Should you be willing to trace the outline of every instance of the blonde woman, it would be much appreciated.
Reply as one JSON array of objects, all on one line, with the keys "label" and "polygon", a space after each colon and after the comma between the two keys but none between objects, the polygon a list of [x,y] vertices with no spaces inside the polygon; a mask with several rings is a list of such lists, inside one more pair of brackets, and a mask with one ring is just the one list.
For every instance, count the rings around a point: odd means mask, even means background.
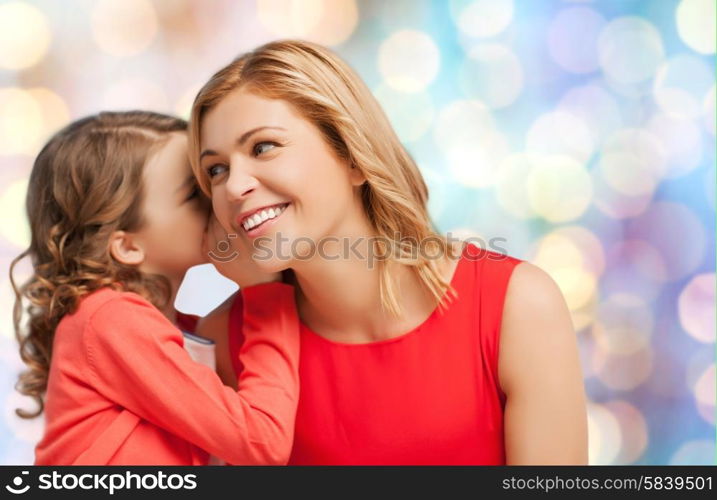
[{"label": "blonde woman", "polygon": [[[215,215],[239,252],[249,252],[266,273],[281,271],[295,285],[301,337],[300,394],[291,464],[584,464],[588,461],[585,398],[575,336],[566,304],[554,281],[540,269],[516,258],[449,241],[434,231],[426,207],[428,193],[418,168],[404,149],[369,89],[347,65],[328,49],[301,41],[276,41],[240,57],[214,75],[195,98],[190,125],[190,157],[201,188],[211,196]],[[225,374],[242,369],[235,361],[242,342],[236,305],[230,299],[204,325],[227,352],[218,358]],[[233,386],[236,372],[223,378]]]}]

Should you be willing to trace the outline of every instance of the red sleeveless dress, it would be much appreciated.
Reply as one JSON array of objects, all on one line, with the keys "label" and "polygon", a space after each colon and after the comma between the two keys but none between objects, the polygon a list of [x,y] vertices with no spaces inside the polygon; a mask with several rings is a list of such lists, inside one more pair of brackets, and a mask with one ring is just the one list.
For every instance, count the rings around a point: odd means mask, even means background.
[{"label": "red sleeveless dress", "polygon": [[[442,314],[436,309],[421,325],[406,333],[388,340],[359,344],[349,344],[330,341],[313,332],[302,323],[300,329],[300,396],[290,465],[320,464],[331,465],[456,465],[505,465],[503,418],[505,397],[498,384],[498,357],[500,326],[505,295],[511,272],[521,260],[467,244],[450,282],[459,294]],[[234,313],[230,322],[230,348],[235,361],[241,342],[241,315]],[[232,309],[241,311],[241,303]]]}]

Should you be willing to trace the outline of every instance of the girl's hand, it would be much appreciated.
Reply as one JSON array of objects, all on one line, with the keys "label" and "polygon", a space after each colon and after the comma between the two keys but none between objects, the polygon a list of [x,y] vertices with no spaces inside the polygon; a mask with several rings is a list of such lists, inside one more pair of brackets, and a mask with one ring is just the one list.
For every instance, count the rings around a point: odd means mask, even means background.
[{"label": "girl's hand", "polygon": [[204,240],[204,252],[220,274],[235,282],[242,288],[262,283],[277,281],[281,281],[281,273],[268,273],[260,269],[252,257],[251,249],[244,249],[239,240],[239,235],[226,233],[213,213],[209,217],[206,236]]}]

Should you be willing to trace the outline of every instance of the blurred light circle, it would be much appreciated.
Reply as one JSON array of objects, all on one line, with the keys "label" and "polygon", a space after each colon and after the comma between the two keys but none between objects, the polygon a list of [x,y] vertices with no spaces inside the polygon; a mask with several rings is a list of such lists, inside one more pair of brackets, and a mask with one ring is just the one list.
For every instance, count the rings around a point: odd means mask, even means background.
[{"label": "blurred light circle", "polygon": [[424,91],[412,94],[400,92],[385,84],[381,84],[378,88],[374,90],[374,95],[377,99],[386,113],[394,129],[402,142],[412,142],[421,138],[429,129],[433,121],[435,110],[430,95]]},{"label": "blurred light circle", "polygon": [[489,186],[495,182],[498,167],[509,152],[509,146],[505,137],[495,129],[495,124],[491,112],[484,103],[476,100],[459,100],[451,103],[440,110],[434,126],[434,141],[442,153],[453,178],[466,186],[480,188]]},{"label": "blurred light circle", "polygon": [[705,193],[709,207],[714,211],[716,207],[717,183],[717,173],[715,169],[711,168],[706,170],[705,175]]},{"label": "blurred light circle", "polygon": [[685,385],[688,391],[692,392],[699,379],[715,361],[714,353],[707,349],[698,349],[692,353],[692,354],[684,365],[685,369]]},{"label": "blurred light circle", "polygon": [[324,0],[257,0],[257,16],[259,21],[274,35],[281,37],[306,37],[319,26],[326,6]]},{"label": "blurred light circle", "polygon": [[[651,101],[654,89],[653,83],[653,79],[647,79],[637,83],[629,83],[619,82],[609,77],[609,75],[605,75],[599,82],[613,93],[626,99],[634,105],[645,107],[646,103],[643,100],[650,99]],[[626,108],[627,112],[632,108]]]},{"label": "blurred light circle", "polygon": [[529,260],[548,273],[555,281],[562,293],[570,310],[576,310],[587,304],[596,292],[597,282],[596,274],[587,268],[586,259],[581,249],[572,238],[563,232],[552,232],[540,239],[535,249],[529,253],[535,255]]},{"label": "blurred light circle", "polygon": [[678,304],[679,319],[684,330],[695,339],[701,342],[708,343],[715,342],[715,285],[715,273],[705,273],[693,277],[679,295]]},{"label": "blurred light circle", "polygon": [[257,16],[259,20],[273,35],[283,38],[301,38],[325,45],[337,45],[348,39],[354,31],[358,22],[358,10],[355,0],[334,0],[330,1],[322,0],[257,0]]},{"label": "blurred light circle", "polygon": [[671,58],[660,66],[654,81],[654,97],[661,109],[668,115],[678,118],[697,118],[702,112],[702,103],[715,81],[714,71],[698,57],[684,54]]},{"label": "blurred light circle", "polygon": [[609,388],[618,391],[628,391],[637,387],[646,381],[652,372],[653,366],[653,353],[650,347],[647,346],[639,350],[624,355],[606,352],[604,356],[596,356],[593,361],[595,363],[594,370],[602,383]]},{"label": "blurred light circle", "polygon": [[510,49],[503,45],[495,43],[483,43],[475,46],[469,51],[468,56],[461,66],[459,78],[463,90],[469,97],[478,99],[484,102],[491,108],[503,108],[513,103],[522,92],[524,84],[524,78],[522,66],[518,58]]},{"label": "blurred light circle", "polygon": [[593,325],[592,333],[601,349],[610,354],[628,355],[646,347],[650,341],[654,324],[651,309],[641,297],[625,293],[612,294],[597,307],[597,320]]},{"label": "blurred light circle", "polygon": [[654,203],[641,215],[632,219],[627,226],[625,234],[629,237],[645,240],[652,244],[664,259],[668,280],[674,280],[682,278],[693,272],[702,262],[706,248],[706,240],[705,229],[697,216],[686,206],[678,202],[660,201]]},{"label": "blurred light circle", "polygon": [[613,244],[606,252],[606,270],[601,281],[601,289],[605,294],[626,293],[638,296],[647,301],[653,301],[660,292],[667,278],[667,269],[663,258],[655,247],[642,240],[627,237]]},{"label": "blurred light circle", "polygon": [[311,34],[310,39],[320,44],[331,46],[338,45],[346,41],[354,32],[358,23],[359,17],[358,9],[355,0],[332,0],[326,3],[331,8],[325,10],[320,26]]},{"label": "blurred light circle", "polygon": [[3,223],[0,227],[0,234],[8,241],[20,249],[24,249],[28,247],[30,243],[30,232],[25,211],[25,202],[28,185],[28,179],[22,179],[9,183],[0,196],[0,211],[3,215]]},{"label": "blurred light circle", "polygon": [[592,200],[592,184],[589,176],[584,166],[569,156],[551,155],[539,157],[535,163],[526,180],[529,200],[534,212],[548,221],[556,223],[574,220],[580,217],[586,210]]},{"label": "blurred light circle", "polygon": [[376,9],[376,14],[375,21],[379,22],[389,31],[410,27],[419,27],[426,24],[429,21],[431,13],[431,8],[429,0],[393,0],[389,2],[382,2],[372,5],[371,9]]},{"label": "blurred light circle", "polygon": [[[39,87],[27,89],[27,92],[36,102],[40,107],[43,119],[43,126],[44,130],[39,142],[44,142],[59,129],[67,124],[70,119],[70,112],[68,106],[62,98],[50,89]],[[42,146],[38,143],[36,147],[38,149]]]},{"label": "blurred light circle", "polygon": [[447,163],[454,179],[467,187],[482,188],[492,185],[495,181],[498,166],[509,153],[509,145],[506,138],[497,131],[482,136],[476,137],[474,141],[461,144],[454,143],[444,152]]},{"label": "blurred light circle", "polygon": [[599,293],[599,289],[596,283],[594,292],[587,302],[583,305],[574,309],[570,310],[571,319],[576,332],[579,332],[593,324],[595,320],[595,311],[600,297]]},{"label": "blurred light circle", "polygon": [[597,39],[606,22],[604,17],[591,8],[578,6],[561,10],[552,21],[548,29],[548,47],[550,55],[557,64],[569,72],[581,74],[593,72],[599,68],[597,49]]},{"label": "blurred light circle", "polygon": [[677,178],[690,172],[701,164],[703,157],[702,132],[692,120],[675,118],[660,113],[653,116],[647,124],[646,128],[660,143],[665,153],[666,167],[665,178]]},{"label": "blurred light circle", "polygon": [[666,167],[665,158],[665,153],[661,144],[652,134],[642,129],[623,129],[616,132],[608,138],[602,150],[598,165],[600,171],[608,184],[614,189],[629,196],[638,196],[653,192],[664,175]]},{"label": "blurred light circle", "polygon": [[715,19],[717,16],[714,0],[682,0],[677,7],[676,14],[677,31],[684,43],[694,50],[702,54],[715,54],[716,36],[715,32],[716,28]]},{"label": "blurred light circle", "polygon": [[393,34],[382,43],[379,49],[378,65],[379,70],[387,84],[398,91],[407,92],[418,92],[423,90],[436,78],[440,65],[440,53],[433,39],[425,33],[417,30],[402,30]]},{"label": "blurred light circle", "polygon": [[12,1],[0,5],[0,68],[11,70],[20,70],[31,67],[37,63],[45,56],[51,41],[51,32],[47,18],[39,9],[27,3],[18,1]]},{"label": "blurred light circle", "polygon": [[703,104],[704,124],[705,128],[711,135],[715,136],[716,114],[715,91],[715,86],[714,84],[703,100]]},{"label": "blurred light circle", "polygon": [[174,111],[176,115],[186,120],[188,120],[190,116],[193,103],[202,85],[200,83],[185,90],[176,102],[174,107]]},{"label": "blurred light circle", "polygon": [[49,89],[39,87],[27,89],[0,89],[0,133],[0,154],[26,154],[33,155],[40,151],[43,142],[69,121],[69,111],[66,104],[59,96]]},{"label": "blurred light circle", "polygon": [[605,408],[612,412],[619,424],[621,430],[622,442],[622,448],[613,463],[620,465],[628,465],[639,460],[644,453],[648,443],[648,430],[647,423],[643,414],[632,404],[626,401],[620,400],[613,400],[604,404]]},{"label": "blurred light circle", "polygon": [[145,50],[152,42],[156,36],[158,27],[156,13],[152,4],[146,0],[99,0],[94,5],[91,16],[92,30],[96,42],[103,51],[115,57],[127,57],[135,55]]},{"label": "blurred light circle", "polygon": [[691,440],[684,443],[675,451],[670,460],[669,465],[714,465],[715,455],[715,444],[714,440],[707,439],[703,440]]},{"label": "blurred light circle", "polygon": [[620,128],[622,121],[621,113],[615,100],[610,94],[598,85],[589,84],[571,89],[562,97],[557,107],[559,111],[567,112],[579,118],[588,128],[591,134],[593,142],[596,146],[601,145],[605,138],[614,131]]},{"label": "blurred light circle", "polygon": [[126,79],[118,81],[106,89],[102,98],[103,108],[119,110],[144,109],[152,110],[162,112],[167,112],[170,108],[167,96],[163,89],[156,83],[141,77],[131,77]]},{"label": "blurred light circle", "polygon": [[619,220],[624,219],[638,215],[645,211],[652,201],[654,190],[643,194],[633,196],[627,195],[616,190],[607,182],[600,168],[592,168],[590,172],[594,190],[594,204],[600,211],[611,218]]},{"label": "blurred light circle", "polygon": [[447,176],[442,172],[438,172],[431,168],[421,168],[421,173],[428,187],[428,190],[430,194],[428,202],[428,209],[432,217],[440,218],[444,211],[449,192]]},{"label": "blurred light circle", "polygon": [[434,126],[434,141],[441,150],[446,150],[455,145],[459,146],[467,142],[475,141],[482,136],[492,134],[495,130],[495,122],[489,108],[479,100],[458,100],[452,102],[440,110]]},{"label": "blurred light circle", "polygon": [[529,154],[519,153],[515,153],[507,156],[500,164],[496,173],[495,190],[497,201],[502,208],[514,216],[523,219],[529,219],[536,215],[533,211],[528,199],[525,180],[533,167],[533,160]]},{"label": "blurred light circle", "polygon": [[36,148],[43,135],[44,129],[43,111],[39,103],[28,91],[17,88],[0,88],[0,155],[15,155],[20,154],[33,155],[37,153]]},{"label": "blurred light circle", "polygon": [[568,238],[571,242],[580,252],[582,260],[582,267],[596,276],[600,276],[603,272],[605,268],[605,257],[602,244],[597,236],[586,227],[575,225],[563,226],[554,230],[549,234]]},{"label": "blurred light circle", "polygon": [[539,116],[532,124],[527,134],[526,143],[526,149],[532,152],[545,154],[564,155],[569,156],[582,163],[586,162],[592,154],[594,147],[592,135],[583,120],[569,112],[561,111],[554,111]]},{"label": "blurred light circle", "polygon": [[452,16],[461,32],[469,36],[484,38],[495,36],[505,30],[512,20],[514,12],[513,0],[450,0],[450,9]]},{"label": "blurred light circle", "polygon": [[628,84],[636,84],[653,77],[664,56],[663,43],[659,32],[653,24],[640,17],[621,17],[612,21],[604,27],[598,39],[598,51],[600,64],[604,72],[612,79],[619,83]]},{"label": "blurred light circle", "polygon": [[596,291],[597,285],[597,280],[593,274],[583,269],[562,267],[554,270],[551,276],[559,287],[571,312],[579,309],[589,303]]},{"label": "blurred light circle", "polygon": [[715,422],[715,405],[716,383],[717,374],[715,368],[715,363],[712,363],[702,374],[697,381],[694,387],[694,393],[699,415],[710,424],[714,426]]},{"label": "blurred light circle", "polygon": [[588,437],[589,465],[608,465],[613,464],[621,450],[623,437],[622,436],[619,422],[609,409],[603,405],[594,403],[587,403]]}]

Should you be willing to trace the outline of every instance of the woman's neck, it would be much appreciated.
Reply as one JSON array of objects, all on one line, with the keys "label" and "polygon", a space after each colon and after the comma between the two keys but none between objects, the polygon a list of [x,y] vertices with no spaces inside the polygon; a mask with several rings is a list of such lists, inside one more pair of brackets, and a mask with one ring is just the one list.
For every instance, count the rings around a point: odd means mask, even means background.
[{"label": "woman's neck", "polygon": [[[298,262],[293,269],[297,279],[297,306],[301,320],[313,331],[328,339],[349,343],[364,343],[382,340],[400,335],[421,323],[435,309],[435,302],[412,270],[407,266],[392,262],[386,262],[397,285],[395,292],[403,314],[398,318],[382,308],[380,293],[380,268],[377,262],[370,263],[369,259],[353,256],[349,257],[342,254],[340,259],[332,260],[318,257],[311,260]],[[370,240],[365,237],[357,248],[359,254],[366,257]]]}]

